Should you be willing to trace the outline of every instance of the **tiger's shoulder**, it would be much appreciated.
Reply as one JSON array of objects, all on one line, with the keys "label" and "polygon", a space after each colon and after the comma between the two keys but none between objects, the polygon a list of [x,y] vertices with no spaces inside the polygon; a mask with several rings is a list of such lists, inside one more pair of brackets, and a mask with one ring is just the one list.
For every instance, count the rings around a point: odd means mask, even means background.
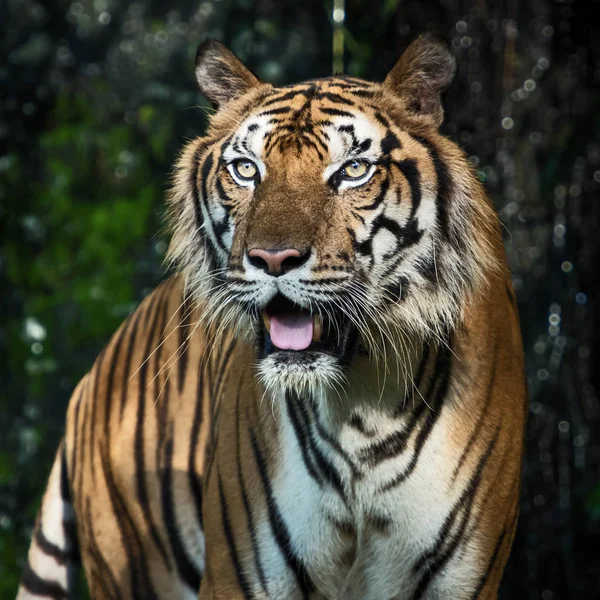
[{"label": "tiger's shoulder", "polygon": [[[190,437],[201,451],[208,441],[206,425],[214,420],[216,411],[215,400],[226,385],[238,380],[244,367],[251,364],[254,352],[251,346],[235,335],[234,327],[223,327],[222,321],[213,322],[204,302],[187,294],[182,275],[174,275],[157,286],[124,322],[101,351],[91,369],[81,380],[72,395],[67,414],[66,445],[69,470],[77,478],[86,479],[89,473],[94,478],[96,467],[105,457],[116,470],[135,471],[134,461],[154,470],[160,469],[160,458],[150,465],[144,455],[154,453],[153,449],[163,441],[165,432],[178,430],[182,437]],[[129,481],[128,487],[135,487],[135,477],[126,477]],[[90,463],[85,467],[76,463],[87,458]],[[90,481],[85,495],[89,494],[94,484]],[[200,450],[198,461],[200,466],[204,458]]]}]

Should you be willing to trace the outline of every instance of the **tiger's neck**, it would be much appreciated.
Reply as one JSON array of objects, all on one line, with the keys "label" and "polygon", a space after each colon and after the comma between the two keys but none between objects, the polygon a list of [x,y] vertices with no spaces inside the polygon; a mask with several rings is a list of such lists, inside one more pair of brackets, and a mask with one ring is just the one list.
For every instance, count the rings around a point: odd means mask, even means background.
[{"label": "tiger's neck", "polygon": [[287,450],[296,455],[298,445],[302,455],[309,456],[315,452],[316,445],[323,444],[349,455],[354,454],[357,448],[384,438],[405,424],[420,417],[426,412],[433,411],[443,400],[448,387],[449,362],[452,351],[450,342],[425,342],[415,340],[403,356],[387,352],[385,361],[374,362],[368,357],[358,357],[347,372],[346,385],[339,389],[323,389],[311,394],[290,391],[274,393],[268,402],[261,402],[259,408],[262,424],[270,422],[276,426],[268,435],[276,435],[280,440],[281,455],[285,457]]},{"label": "tiger's neck", "polygon": [[411,406],[421,401],[417,380],[423,359],[429,356],[432,345],[420,339],[406,340],[393,346],[388,345],[379,352],[377,356],[357,356],[345,375],[345,385],[340,389],[325,389],[313,399],[322,407],[323,417],[334,426],[338,427],[347,422],[356,421],[356,415],[365,414],[398,415],[407,405]]}]

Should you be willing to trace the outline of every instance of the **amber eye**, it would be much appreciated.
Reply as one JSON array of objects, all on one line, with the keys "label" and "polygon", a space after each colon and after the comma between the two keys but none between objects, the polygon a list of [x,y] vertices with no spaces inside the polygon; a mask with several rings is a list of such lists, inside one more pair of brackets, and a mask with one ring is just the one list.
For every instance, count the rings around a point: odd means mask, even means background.
[{"label": "amber eye", "polygon": [[246,159],[241,159],[231,163],[236,175],[241,179],[247,181],[256,180],[258,173],[258,169],[256,165],[251,161]]},{"label": "amber eye", "polygon": [[365,176],[369,169],[369,165],[366,161],[354,160],[349,162],[341,168],[340,174],[343,179],[350,180],[354,180],[359,179]]}]

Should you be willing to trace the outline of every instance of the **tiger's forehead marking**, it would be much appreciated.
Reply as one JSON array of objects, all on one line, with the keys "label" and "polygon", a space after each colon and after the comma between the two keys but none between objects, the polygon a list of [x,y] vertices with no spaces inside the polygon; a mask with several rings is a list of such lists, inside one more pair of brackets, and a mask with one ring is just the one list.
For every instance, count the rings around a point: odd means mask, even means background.
[{"label": "tiger's forehead marking", "polygon": [[254,159],[262,170],[267,159],[276,152],[299,157],[305,152],[316,154],[328,173],[351,158],[359,158],[371,161],[376,161],[381,152],[381,142],[385,134],[385,128],[376,113],[376,108],[368,104],[368,99],[376,96],[379,91],[376,86],[358,80],[337,78],[328,80],[299,84],[290,88],[277,88],[254,109],[233,134],[224,154],[224,160],[231,160],[244,157]]}]

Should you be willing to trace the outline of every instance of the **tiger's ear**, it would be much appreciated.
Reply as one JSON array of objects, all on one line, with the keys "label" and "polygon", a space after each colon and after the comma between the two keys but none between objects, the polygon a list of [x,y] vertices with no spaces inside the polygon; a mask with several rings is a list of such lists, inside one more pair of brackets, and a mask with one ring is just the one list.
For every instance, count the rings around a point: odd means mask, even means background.
[{"label": "tiger's ear", "polygon": [[234,99],[242,95],[254,87],[260,85],[260,81],[242,63],[234,54],[218,41],[214,40],[209,40],[200,44],[196,53],[195,68],[196,79],[202,94],[208,98],[213,105],[218,108],[222,107]]},{"label": "tiger's ear", "polygon": [[442,40],[431,34],[423,34],[409,45],[384,81],[384,87],[403,99],[407,107],[413,114],[429,117],[436,126],[440,126],[443,121],[443,110],[441,102],[441,94],[449,87],[453,80],[456,72],[456,61],[448,45]]}]

